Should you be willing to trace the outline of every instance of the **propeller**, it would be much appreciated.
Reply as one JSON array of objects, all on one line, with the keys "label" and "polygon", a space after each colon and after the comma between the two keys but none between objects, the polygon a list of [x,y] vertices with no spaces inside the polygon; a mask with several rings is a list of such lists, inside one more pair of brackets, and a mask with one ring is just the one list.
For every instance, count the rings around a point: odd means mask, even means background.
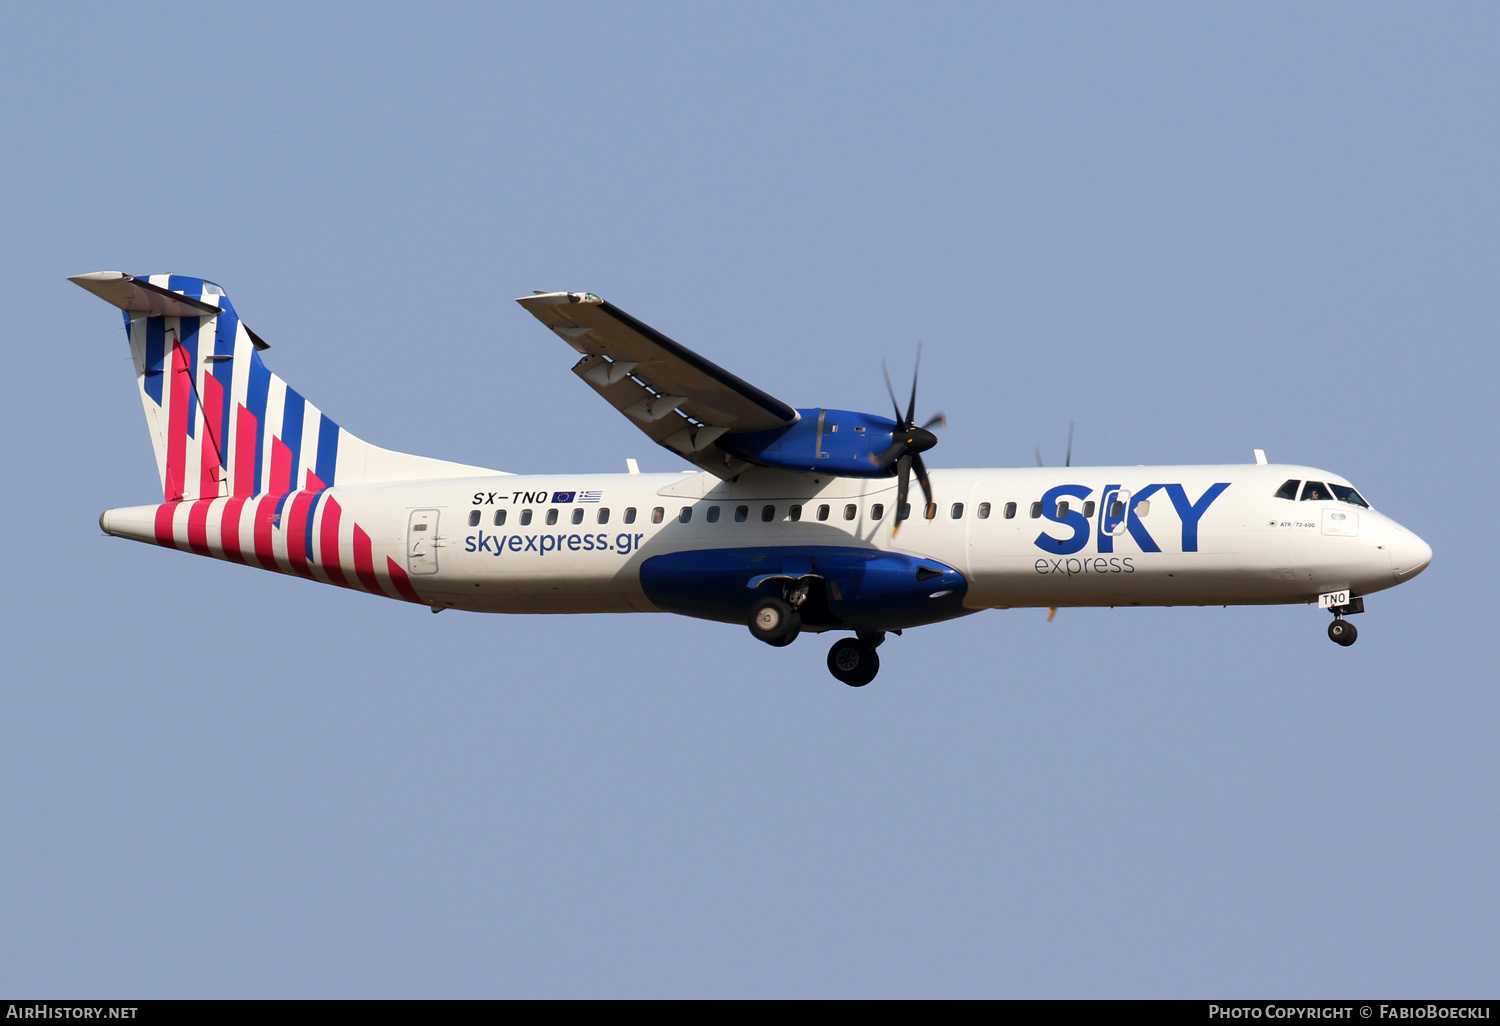
[{"label": "propeller", "polygon": [[880,455],[871,454],[871,460],[886,473],[895,472],[899,480],[893,536],[899,529],[907,503],[911,475],[914,471],[928,505],[934,501],[928,474],[920,454],[937,445],[937,438],[932,432],[932,428],[946,425],[946,417],[941,413],[935,414],[919,427],[915,421],[915,406],[921,347],[919,341],[910,398],[904,416],[896,398],[886,364],[882,360],[882,370],[895,415],[897,425],[893,433],[892,444]]}]

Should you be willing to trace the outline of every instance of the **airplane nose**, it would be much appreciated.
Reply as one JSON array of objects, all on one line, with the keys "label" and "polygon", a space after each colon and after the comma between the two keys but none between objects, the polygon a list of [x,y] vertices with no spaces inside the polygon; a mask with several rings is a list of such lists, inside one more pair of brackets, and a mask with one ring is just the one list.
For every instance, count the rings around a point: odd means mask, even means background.
[{"label": "airplane nose", "polygon": [[1403,582],[1417,575],[1428,566],[1432,557],[1432,549],[1426,542],[1413,533],[1399,527],[1390,541],[1390,549],[1392,568],[1397,580]]}]

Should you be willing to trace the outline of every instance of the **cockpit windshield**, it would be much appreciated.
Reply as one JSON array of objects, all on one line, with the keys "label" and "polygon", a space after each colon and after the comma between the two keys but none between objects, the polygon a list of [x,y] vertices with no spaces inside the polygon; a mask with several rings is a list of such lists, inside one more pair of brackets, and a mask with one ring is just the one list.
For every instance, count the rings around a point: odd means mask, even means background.
[{"label": "cockpit windshield", "polygon": [[1353,487],[1334,483],[1330,484],[1314,481],[1303,482],[1294,478],[1284,482],[1274,495],[1278,498],[1292,500],[1298,499],[1300,489],[1300,501],[1339,501],[1367,509],[1371,508],[1368,503]]},{"label": "cockpit windshield", "polygon": [[1370,508],[1366,501],[1353,487],[1337,484],[1329,484],[1337,500],[1365,508]]}]

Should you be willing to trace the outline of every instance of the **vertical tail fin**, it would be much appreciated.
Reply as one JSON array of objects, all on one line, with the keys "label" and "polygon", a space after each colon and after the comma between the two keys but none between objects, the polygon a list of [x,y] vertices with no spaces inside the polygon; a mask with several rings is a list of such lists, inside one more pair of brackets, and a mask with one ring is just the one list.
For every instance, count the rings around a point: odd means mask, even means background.
[{"label": "vertical tail fin", "polygon": [[277,495],[351,484],[492,474],[496,471],[391,451],[369,444],[343,429],[265,367],[259,353],[269,346],[243,324],[220,286],[206,280],[178,275],[132,276],[121,272],[98,272],[69,279],[123,311],[137,380],[155,451],[165,503],[228,496]]}]

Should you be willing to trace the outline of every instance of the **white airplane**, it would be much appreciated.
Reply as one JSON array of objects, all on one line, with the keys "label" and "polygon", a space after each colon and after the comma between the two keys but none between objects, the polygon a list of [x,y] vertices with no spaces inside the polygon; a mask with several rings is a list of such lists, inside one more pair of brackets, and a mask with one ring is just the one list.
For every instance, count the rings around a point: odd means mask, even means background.
[{"label": "white airplane", "polygon": [[[590,293],[538,293],[517,301],[581,355],[572,371],[653,440],[698,468],[676,474],[617,474],[520,476],[378,448],[349,433],[267,370],[259,354],[267,344],[243,324],[219,286],[196,277],[99,272],[69,279],[122,310],[162,485],[162,502],[104,511],[99,522],[106,533],[443,609],[512,613],[669,612],[743,625],[768,645],[787,646],[802,632],[849,632],[829,651],[828,666],[838,681],[862,687],[879,671],[877,648],[890,633],[991,608],[1316,603],[1333,614],[1328,636],[1346,647],[1357,637],[1346,616],[1363,611],[1364,596],[1409,580],[1428,566],[1432,550],[1421,538],[1376,510],[1342,477],[1313,467],[1268,464],[1258,449],[1254,465],[927,470],[922,459],[941,415],[917,426],[914,398],[892,418],[832,409],[793,409]],[[913,474],[927,501],[914,518],[907,500]]]}]

